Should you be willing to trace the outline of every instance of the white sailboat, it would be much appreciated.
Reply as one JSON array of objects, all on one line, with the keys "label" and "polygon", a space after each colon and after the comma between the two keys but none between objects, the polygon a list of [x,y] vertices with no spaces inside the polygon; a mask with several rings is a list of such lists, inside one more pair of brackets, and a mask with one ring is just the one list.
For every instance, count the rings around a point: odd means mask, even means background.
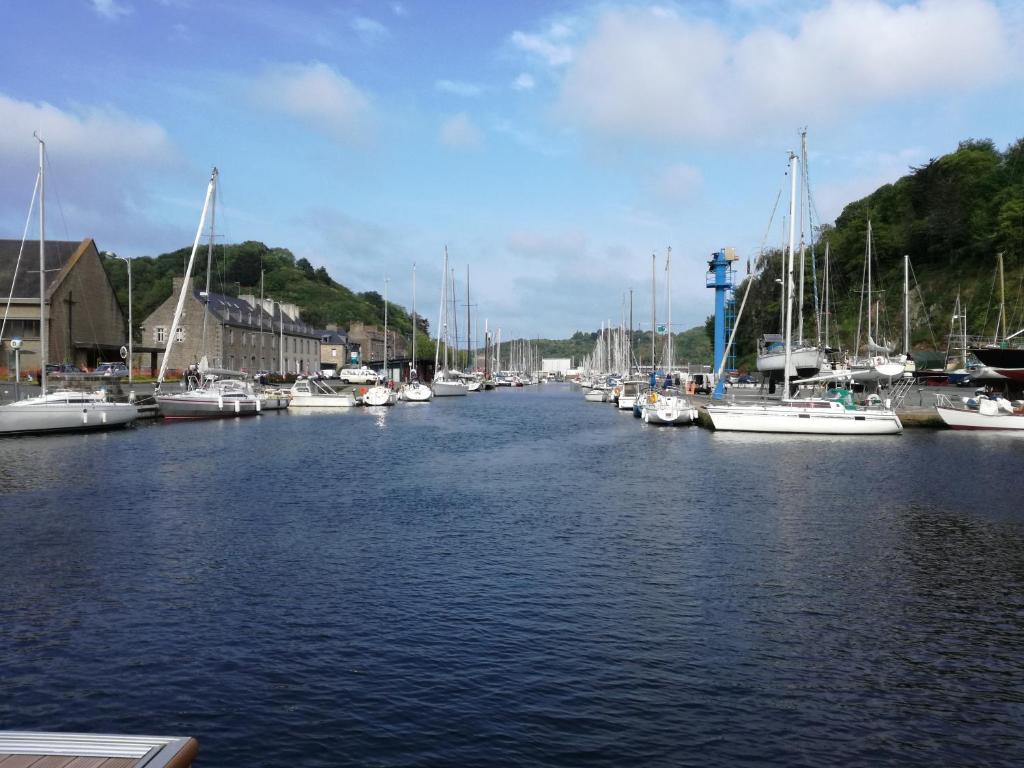
[{"label": "white sailboat", "polygon": [[433,396],[433,392],[429,387],[419,381],[417,370],[416,340],[417,336],[416,293],[416,267],[414,263],[413,268],[412,299],[412,362],[410,370],[410,381],[403,386],[399,395],[401,399],[410,402],[429,402]]},{"label": "white sailboat", "polygon": [[47,320],[45,307],[46,285],[45,236],[45,142],[35,134],[39,147],[39,168],[37,180],[40,206],[39,223],[40,264],[39,268],[40,320],[40,395],[0,406],[0,435],[41,434],[76,431],[90,431],[131,425],[138,417],[138,410],[134,403],[107,402],[105,391],[87,392],[65,389],[48,392],[46,372],[47,354]]},{"label": "white sailboat", "polygon": [[[435,375],[430,387],[435,397],[460,396],[465,396],[467,391],[464,381],[452,372],[449,368],[449,349],[447,296],[448,276],[448,254],[445,246],[444,267],[442,277],[442,289],[441,304],[439,314],[439,329],[435,353]],[[440,355],[442,340],[444,344],[444,358],[442,362]]]},{"label": "white sailboat", "polygon": [[[262,404],[251,383],[235,377],[243,376],[240,372],[208,368],[205,356],[198,367],[200,382],[198,387],[183,392],[165,393],[161,391],[176,334],[172,331],[168,335],[155,389],[155,396],[161,415],[167,419],[186,419],[219,418],[258,414],[261,410]],[[213,203],[218,172],[216,166],[211,173],[199,223],[171,324],[172,329],[178,328],[187,295],[192,289],[191,276],[207,213]],[[213,236],[213,226],[211,221],[211,244]]]},{"label": "white sailboat", "polygon": [[[805,256],[806,249],[804,227],[805,222],[804,209],[805,190],[809,201],[810,188],[807,173],[806,129],[801,134],[801,150],[800,161],[802,169],[799,185],[800,213],[800,271],[797,328],[797,339],[792,344],[793,348],[789,350],[782,334],[763,334],[758,340],[757,370],[768,378],[778,382],[786,372],[792,378],[804,378],[816,375],[824,362],[823,352],[816,344],[805,344],[803,314],[804,302]],[[786,256],[784,252],[783,257],[783,273],[786,268]],[[808,223],[812,205],[808,204]],[[792,241],[789,247],[791,260],[793,245]],[[786,370],[787,352],[790,368]],[[785,284],[783,288],[784,302],[786,290]],[[791,207],[791,217],[796,211]]]},{"label": "white sailboat", "polygon": [[[366,406],[390,406],[395,404],[398,398],[397,393],[388,386],[378,384],[369,388],[362,396],[362,403]],[[390,378],[388,370],[388,317],[387,286],[389,281],[385,277],[384,302],[384,332],[383,371],[385,381],[390,382]]]},{"label": "white sailboat", "polygon": [[[650,391],[641,401],[641,417],[644,423],[670,425],[692,424],[697,420],[698,412],[677,388],[667,386],[660,392]],[[667,250],[666,265],[667,301],[666,353],[665,358],[666,383],[670,381],[673,375],[673,342],[671,320],[671,247]]]},{"label": "white sailboat", "polygon": [[785,329],[787,357],[784,368],[784,388],[782,402],[762,402],[753,404],[715,403],[704,406],[716,430],[731,431],[850,435],[861,434],[897,434],[902,432],[902,425],[897,414],[888,404],[870,409],[855,405],[849,392],[837,389],[827,398],[790,398],[792,344],[793,262],[797,156],[791,153],[790,160],[791,187],[789,244],[786,274]]}]

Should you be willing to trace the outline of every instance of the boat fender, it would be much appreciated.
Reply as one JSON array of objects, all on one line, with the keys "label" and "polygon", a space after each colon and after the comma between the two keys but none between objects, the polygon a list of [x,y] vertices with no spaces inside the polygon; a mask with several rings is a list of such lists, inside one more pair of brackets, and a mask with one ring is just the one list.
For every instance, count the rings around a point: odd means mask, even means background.
[{"label": "boat fender", "polygon": [[223,396],[219,395],[218,398],[218,409],[223,410],[224,405]]},{"label": "boat fender", "polygon": [[101,415],[101,422],[106,425],[107,419],[107,412],[102,410]]},{"label": "boat fender", "polygon": [[82,415],[82,423],[87,425],[88,421],[88,413],[87,409],[83,408]]},{"label": "boat fender", "polygon": [[890,398],[886,398],[884,402],[884,407],[887,411],[891,409],[891,400]]},{"label": "boat fender", "polygon": [[236,414],[240,413],[240,400],[236,399],[234,402],[234,410]]},{"label": "boat fender", "polygon": [[257,413],[261,413],[261,399],[257,396],[255,403],[255,409]]}]

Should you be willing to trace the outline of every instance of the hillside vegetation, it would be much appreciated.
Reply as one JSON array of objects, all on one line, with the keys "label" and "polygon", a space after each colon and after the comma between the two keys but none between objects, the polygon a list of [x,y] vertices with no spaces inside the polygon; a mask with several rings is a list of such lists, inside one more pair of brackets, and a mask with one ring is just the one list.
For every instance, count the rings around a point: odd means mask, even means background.
[{"label": "hillside vegetation", "polygon": [[[833,347],[852,350],[861,306],[868,224],[872,227],[873,296],[881,322],[881,338],[901,346],[903,321],[903,256],[908,253],[915,278],[911,278],[911,311],[912,347],[916,350],[945,349],[957,292],[967,308],[969,334],[994,334],[998,307],[996,253],[1003,253],[1009,331],[1024,327],[1024,139],[1000,152],[990,140],[966,140],[954,152],[929,161],[896,181],[845,207],[833,226],[821,226],[813,252],[808,250],[805,279],[805,338],[816,339],[815,286],[820,305],[824,292],[824,257],[826,243],[830,253],[830,342]],[[749,284],[751,292],[737,336],[737,353],[742,367],[752,365],[756,355],[756,339],[761,333],[780,331],[780,294],[775,280],[781,276],[781,253],[773,250],[760,256],[755,275],[743,283],[736,293],[738,302]]]},{"label": "hillside vegetation", "polygon": [[[314,268],[305,258],[296,259],[287,248],[270,248],[261,242],[247,241],[239,244],[217,245],[214,249],[210,279],[211,291],[233,296],[244,294],[260,295],[260,278],[263,273],[263,295],[285,303],[293,303],[300,307],[302,320],[322,329],[329,323],[345,328],[354,320],[383,327],[384,303],[382,296],[375,291],[356,293],[331,278],[325,267]],[[187,247],[154,257],[132,258],[133,310],[136,327],[171,294],[173,277],[183,275],[191,249]],[[127,268],[125,262],[115,256],[104,257],[104,265],[122,306],[127,307]],[[388,301],[388,326],[410,339],[411,317],[404,307]],[[418,320],[417,357],[433,358],[433,348],[428,336],[429,322],[421,316]],[[205,286],[206,250],[201,248],[195,269],[197,286]]]}]

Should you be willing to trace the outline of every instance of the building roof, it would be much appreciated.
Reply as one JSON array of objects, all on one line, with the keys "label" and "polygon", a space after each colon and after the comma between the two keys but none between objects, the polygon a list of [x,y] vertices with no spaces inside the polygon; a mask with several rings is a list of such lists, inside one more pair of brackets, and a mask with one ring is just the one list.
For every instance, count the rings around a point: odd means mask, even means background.
[{"label": "building roof", "polygon": [[[17,268],[17,274],[11,294],[12,299],[39,301],[39,240],[25,240],[23,252],[21,240],[0,240],[0,291],[9,292]],[[46,274],[46,293],[51,293],[62,276],[62,272],[86,241],[55,241],[47,240],[45,246]],[[18,251],[22,251],[20,266],[18,266]]]},{"label": "building roof", "polygon": [[[284,334],[320,338],[321,331],[282,310],[278,313],[271,314],[257,304],[255,306],[244,299],[213,292],[207,294],[193,286],[193,297],[200,303],[206,303],[213,317],[223,324],[256,330],[261,328],[265,331],[280,330],[280,320],[284,317]],[[175,278],[175,285],[180,286],[179,278]]]},{"label": "building roof", "polygon": [[341,330],[322,330],[317,332],[320,334],[322,343],[332,345],[345,345],[348,341],[348,336],[346,332]]}]

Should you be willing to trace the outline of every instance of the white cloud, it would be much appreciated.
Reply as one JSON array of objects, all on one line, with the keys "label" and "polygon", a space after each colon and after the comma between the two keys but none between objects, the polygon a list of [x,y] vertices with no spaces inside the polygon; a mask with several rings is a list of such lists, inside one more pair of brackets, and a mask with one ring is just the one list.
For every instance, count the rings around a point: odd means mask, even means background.
[{"label": "white cloud", "polygon": [[75,112],[66,111],[45,102],[34,103],[16,100],[0,93],[0,124],[4,124],[4,131],[0,132],[0,157],[9,159],[21,156],[26,146],[33,146],[32,133],[36,130],[65,157],[74,157],[84,161],[94,159],[100,162],[121,158],[131,161],[147,161],[158,162],[172,152],[170,140],[162,127],[153,121],[131,117],[111,107],[84,107]]},{"label": "white cloud", "polygon": [[562,20],[551,23],[545,31],[538,33],[528,33],[520,31],[515,31],[510,38],[512,44],[517,48],[531,55],[539,58],[550,66],[555,67],[563,66],[571,62],[574,56],[573,48],[570,41],[573,35],[573,22],[569,20]]},{"label": "white cloud", "polygon": [[657,12],[605,12],[591,38],[577,50],[565,77],[558,112],[571,122],[604,134],[674,139],[748,136],[804,122],[835,120],[857,108],[937,90],[969,89],[989,84],[1007,70],[1009,44],[997,9],[987,0],[928,0],[892,7],[878,0],[835,0],[800,17],[791,34],[762,26],[736,39],[718,24]]},{"label": "white cloud", "polygon": [[439,91],[465,97],[478,97],[484,90],[480,85],[469,83],[443,79],[435,81],[435,89]]},{"label": "white cloud", "polygon": [[684,163],[679,163],[670,166],[664,170],[654,183],[654,192],[659,201],[671,206],[686,202],[695,198],[703,183],[702,173],[698,169]]},{"label": "white cloud", "polygon": [[138,246],[174,229],[162,221],[149,220],[144,212],[152,198],[149,191],[152,185],[165,183],[183,167],[181,155],[161,125],[151,120],[129,115],[109,106],[76,106],[68,110],[45,102],[36,103],[17,100],[0,92],[0,165],[5,171],[0,177],[0,220],[10,232],[14,221],[21,232],[37,164],[37,145],[32,135],[35,130],[47,142],[48,168],[48,200],[59,204],[50,218],[51,235],[56,238],[94,236],[106,247],[118,248],[128,243]]},{"label": "white cloud", "polygon": [[351,27],[366,43],[373,43],[385,37],[389,34],[389,30],[384,25],[377,21],[366,17],[356,17],[351,23]]},{"label": "white cloud", "polygon": [[481,131],[472,121],[466,113],[460,113],[447,118],[442,122],[440,130],[440,140],[442,144],[452,148],[466,148],[471,149],[479,147],[482,143],[483,137]]},{"label": "white cloud", "polygon": [[587,253],[587,238],[582,232],[571,231],[552,234],[527,231],[517,231],[509,234],[506,246],[509,252],[518,258],[535,259],[552,262],[584,258]]},{"label": "white cloud", "polygon": [[91,0],[92,6],[95,13],[106,20],[115,21],[124,16],[129,15],[132,11],[131,7],[116,0]]},{"label": "white cloud", "polygon": [[297,118],[316,130],[334,139],[344,141],[358,138],[362,135],[370,116],[370,105],[368,97],[348,79],[323,63],[315,62],[307,65],[292,64],[273,67],[251,84],[251,94],[254,100],[267,110],[282,112]]},{"label": "white cloud", "polygon": [[514,90],[521,91],[529,91],[534,89],[536,84],[533,76],[528,73],[520,73],[513,82],[512,87]]}]

